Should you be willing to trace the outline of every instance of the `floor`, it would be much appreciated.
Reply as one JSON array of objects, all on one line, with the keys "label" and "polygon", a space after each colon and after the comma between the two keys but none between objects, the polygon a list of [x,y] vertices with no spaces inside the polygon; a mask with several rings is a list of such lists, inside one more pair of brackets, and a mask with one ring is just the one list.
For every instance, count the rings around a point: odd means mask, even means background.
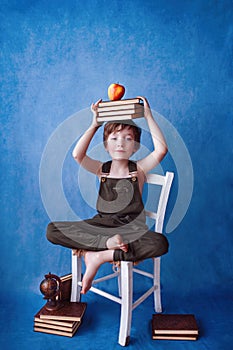
[{"label": "floor", "polygon": [[[18,295],[13,304],[11,301],[11,295],[7,296],[9,301],[1,305],[0,332],[0,348],[6,350],[20,349],[29,350],[60,350],[64,349],[87,350],[115,350],[123,348],[117,343],[120,311],[120,306],[112,302],[90,292],[81,299],[87,303],[87,308],[81,325],[74,337],[70,338],[60,336],[37,333],[33,331],[33,315],[43,306],[44,302],[41,295],[29,291]],[[196,317],[200,332],[200,338],[196,341],[182,341],[152,340],[151,335],[150,322],[153,311],[151,296],[133,311],[133,317],[131,333],[131,340],[127,349],[142,350],[159,349],[174,350],[196,350],[200,349],[221,350],[229,350],[232,348],[233,336],[233,311],[232,294],[226,292],[217,294],[216,291],[193,292],[193,295],[179,295],[172,291],[163,290],[163,308],[164,313],[193,313]]]}]

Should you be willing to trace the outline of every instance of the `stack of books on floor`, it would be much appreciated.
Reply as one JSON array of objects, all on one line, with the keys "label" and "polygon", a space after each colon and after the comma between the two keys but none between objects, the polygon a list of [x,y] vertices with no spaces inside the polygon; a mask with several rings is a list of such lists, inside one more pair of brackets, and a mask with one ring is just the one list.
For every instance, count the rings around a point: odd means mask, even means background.
[{"label": "stack of books on floor", "polygon": [[112,121],[129,120],[137,118],[140,118],[144,116],[144,108],[142,100],[138,98],[134,98],[132,99],[128,99],[112,101],[104,101],[100,103],[99,104],[97,114],[97,121],[102,122]]},{"label": "stack of books on floor", "polygon": [[199,334],[198,329],[197,323],[194,315],[190,314],[152,314],[152,339],[159,340],[197,340]]},{"label": "stack of books on floor", "polygon": [[70,337],[73,337],[81,323],[86,307],[86,303],[79,302],[75,302],[63,301],[63,305],[60,309],[53,311],[49,311],[46,309],[46,305],[41,308],[39,312],[35,315],[34,320],[34,331],[37,332],[59,335]]},{"label": "stack of books on floor", "polygon": [[61,281],[60,299],[63,305],[61,308],[55,311],[48,311],[45,306],[45,305],[38,311],[34,317],[34,331],[39,332],[64,336],[73,337],[77,331],[80,325],[87,306],[86,303],[76,302],[70,302],[72,277],[72,274],[70,274],[60,277]]}]

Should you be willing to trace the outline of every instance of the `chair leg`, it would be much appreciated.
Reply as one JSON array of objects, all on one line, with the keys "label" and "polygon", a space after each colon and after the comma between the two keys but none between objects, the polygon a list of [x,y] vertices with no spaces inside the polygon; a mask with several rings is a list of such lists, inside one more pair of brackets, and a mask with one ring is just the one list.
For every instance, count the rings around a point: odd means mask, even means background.
[{"label": "chair leg", "polygon": [[71,295],[71,299],[70,297],[71,302],[79,302],[80,300],[80,294],[81,288],[78,284],[79,281],[81,281],[82,265],[82,263],[81,258],[77,257],[77,256],[72,254],[72,280]]},{"label": "chair leg", "polygon": [[[120,297],[122,296],[122,292],[121,281],[121,272],[120,272],[117,278],[118,282],[118,293]],[[120,267],[119,266],[118,271],[120,271]]]},{"label": "chair leg", "polygon": [[121,313],[119,337],[118,341],[120,345],[125,346],[129,344],[130,339],[130,335],[132,316],[132,305],[133,289],[133,285],[132,266],[133,266],[132,262],[125,261],[121,261],[121,292],[122,296]]},{"label": "chair leg", "polygon": [[154,285],[156,285],[156,288],[154,292],[154,306],[155,312],[160,313],[162,312],[161,295],[160,278],[160,264],[161,260],[159,256],[158,258],[153,258],[154,266]]}]

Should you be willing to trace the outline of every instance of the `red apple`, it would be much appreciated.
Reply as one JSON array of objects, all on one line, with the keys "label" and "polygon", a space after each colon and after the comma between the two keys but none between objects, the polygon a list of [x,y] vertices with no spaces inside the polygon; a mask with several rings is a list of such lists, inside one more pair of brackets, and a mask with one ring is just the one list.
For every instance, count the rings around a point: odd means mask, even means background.
[{"label": "red apple", "polygon": [[108,95],[109,99],[113,101],[116,100],[120,100],[123,96],[125,92],[125,87],[122,85],[115,83],[111,84],[108,88]]}]

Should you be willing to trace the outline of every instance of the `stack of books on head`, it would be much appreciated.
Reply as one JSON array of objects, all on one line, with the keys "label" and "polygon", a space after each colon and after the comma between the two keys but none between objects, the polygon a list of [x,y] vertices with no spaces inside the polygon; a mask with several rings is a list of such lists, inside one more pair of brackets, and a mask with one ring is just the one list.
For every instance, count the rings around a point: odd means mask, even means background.
[{"label": "stack of books on head", "polygon": [[45,305],[38,311],[34,317],[34,331],[39,332],[58,335],[70,337],[73,337],[77,331],[80,325],[87,306],[86,303],[76,302],[70,302],[71,289],[72,275],[70,274],[60,278],[62,282],[61,285],[60,295],[60,299],[62,306],[60,309],[52,311],[48,311]]},{"label": "stack of books on head", "polygon": [[99,104],[97,114],[97,121],[101,122],[114,121],[129,120],[137,118],[140,118],[144,116],[144,108],[142,100],[138,98],[132,98],[134,99],[129,99],[110,101],[104,101],[100,103]]},{"label": "stack of books on head", "polygon": [[152,314],[152,339],[159,340],[197,340],[199,334],[198,329],[197,323],[194,315],[190,314]]}]

